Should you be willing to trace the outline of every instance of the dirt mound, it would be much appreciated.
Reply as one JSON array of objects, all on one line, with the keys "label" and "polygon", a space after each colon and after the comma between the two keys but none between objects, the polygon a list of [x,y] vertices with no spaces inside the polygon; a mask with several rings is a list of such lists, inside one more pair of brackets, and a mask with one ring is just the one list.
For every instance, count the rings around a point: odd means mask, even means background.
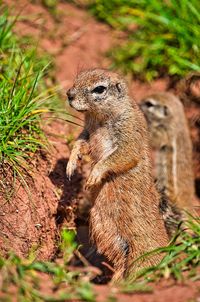
[{"label": "dirt mound", "polygon": [[[21,256],[27,256],[31,250],[36,252],[37,257],[44,259],[50,259],[54,253],[56,237],[57,233],[56,228],[55,218],[57,211],[56,195],[54,193],[53,187],[47,174],[48,168],[46,160],[40,159],[37,163],[34,169],[34,174],[33,178],[29,177],[25,177],[28,187],[18,181],[15,184],[13,197],[5,199],[5,191],[0,200],[1,206],[1,211],[0,230],[1,228],[0,241],[1,251],[5,254],[12,250]],[[41,190],[37,190],[39,186]]]},{"label": "dirt mound", "polygon": [[18,181],[14,184],[14,192],[8,196],[7,187],[1,191],[0,201],[1,207],[0,213],[1,217],[0,224],[0,242],[1,250],[4,255],[11,250],[16,252],[19,256],[27,256],[31,251],[35,251],[37,258],[45,260],[50,259],[54,256],[59,238],[59,228],[61,224],[69,228],[74,228],[75,213],[77,206],[77,200],[82,199],[82,173],[76,173],[71,182],[67,179],[65,171],[69,153],[65,138],[60,138],[71,132],[69,125],[62,122],[57,121],[45,126],[45,131],[50,140],[49,152],[43,152],[34,157],[30,166],[30,176],[25,177],[26,185],[22,182]]}]

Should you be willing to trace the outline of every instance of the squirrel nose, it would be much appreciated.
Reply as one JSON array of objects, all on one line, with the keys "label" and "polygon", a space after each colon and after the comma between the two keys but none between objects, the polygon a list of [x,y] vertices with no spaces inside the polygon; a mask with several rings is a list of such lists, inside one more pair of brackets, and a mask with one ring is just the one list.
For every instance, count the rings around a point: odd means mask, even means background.
[{"label": "squirrel nose", "polygon": [[71,89],[70,88],[67,92],[67,95],[69,103],[71,103],[73,100],[75,96],[75,92]]}]

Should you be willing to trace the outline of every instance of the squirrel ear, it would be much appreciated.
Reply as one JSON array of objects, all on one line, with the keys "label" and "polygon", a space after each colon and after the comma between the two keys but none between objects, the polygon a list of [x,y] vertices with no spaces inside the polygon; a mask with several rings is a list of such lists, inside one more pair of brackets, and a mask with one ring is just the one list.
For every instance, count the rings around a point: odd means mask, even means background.
[{"label": "squirrel ear", "polygon": [[113,89],[114,87],[115,91],[116,89],[119,95],[119,97],[124,97],[127,93],[128,95],[128,88],[126,82],[122,79],[117,78],[113,84]]},{"label": "squirrel ear", "polygon": [[168,116],[170,114],[169,110],[170,109],[166,106],[163,107],[163,112],[164,116]]},{"label": "squirrel ear", "polygon": [[122,91],[122,87],[120,83],[118,83],[117,82],[116,87],[119,93],[123,92]]},{"label": "squirrel ear", "polygon": [[168,107],[164,105],[165,106],[161,106],[157,105],[159,106],[155,107],[153,112],[155,116],[159,119],[164,119],[170,116],[170,112]]}]

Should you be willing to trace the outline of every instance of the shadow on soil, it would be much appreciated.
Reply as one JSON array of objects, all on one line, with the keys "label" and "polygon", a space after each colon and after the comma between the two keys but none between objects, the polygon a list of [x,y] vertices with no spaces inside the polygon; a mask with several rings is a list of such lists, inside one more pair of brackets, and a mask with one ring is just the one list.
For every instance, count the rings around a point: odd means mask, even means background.
[{"label": "shadow on soil", "polygon": [[[83,257],[87,260],[91,266],[97,267],[103,273],[97,276],[93,281],[95,282],[93,283],[104,284],[111,280],[112,274],[111,270],[108,268],[110,265],[103,255],[97,254],[96,247],[90,242],[89,229],[89,210],[91,203],[88,199],[89,199],[89,195],[83,193],[83,179],[82,175],[77,171],[69,182],[66,176],[66,167],[68,159],[64,158],[60,158],[57,162],[53,170],[50,174],[49,177],[53,184],[57,187],[58,193],[60,197],[58,204],[57,212],[55,217],[58,228],[67,223],[71,222],[75,222],[76,229],[77,233],[76,240],[79,246],[80,246],[79,251]],[[78,257],[73,259],[71,264],[74,266],[81,267],[83,266],[83,263]],[[83,206],[80,211],[79,203],[81,199],[82,205],[87,205],[83,210]]]},{"label": "shadow on soil", "polygon": [[56,222],[57,226],[61,225],[65,221],[69,222],[74,220],[74,215],[75,209],[77,206],[77,202],[78,196],[82,189],[82,176],[80,173],[76,172],[74,176],[72,177],[71,181],[68,180],[66,176],[66,167],[68,160],[69,159],[64,158],[60,158],[57,162],[53,170],[50,174],[49,177],[53,184],[56,186],[58,195],[60,198],[58,205],[56,216]]}]

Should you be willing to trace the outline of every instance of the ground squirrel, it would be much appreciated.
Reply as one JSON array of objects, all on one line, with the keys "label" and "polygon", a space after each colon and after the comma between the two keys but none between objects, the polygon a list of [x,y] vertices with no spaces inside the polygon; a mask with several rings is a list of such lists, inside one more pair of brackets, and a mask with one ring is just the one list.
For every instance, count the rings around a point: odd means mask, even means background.
[{"label": "ground squirrel", "polygon": [[143,253],[168,244],[168,237],[159,208],[160,197],[155,187],[152,175],[152,168],[149,154],[148,135],[145,118],[135,101],[130,99],[126,83],[118,74],[101,69],[82,71],[77,77],[72,88],[68,90],[67,97],[72,108],[85,113],[85,128],[75,143],[70,156],[66,171],[69,178],[73,175],[78,161],[84,154],[89,153],[92,163],[92,168],[85,187],[93,192],[94,204],[90,213],[90,221],[91,237],[96,244],[99,252],[103,254],[113,263],[115,272],[113,279],[118,280],[143,267],[155,264],[162,258],[158,254],[133,265],[133,261]]},{"label": "ground squirrel", "polygon": [[157,93],[144,98],[141,102],[140,106],[145,115],[149,126],[150,134],[150,141],[155,153],[155,157],[156,177],[160,190],[164,192],[168,198],[180,208],[192,208],[194,197],[194,179],[192,163],[192,145],[188,126],[184,111],[183,105],[177,97],[169,93]]}]

